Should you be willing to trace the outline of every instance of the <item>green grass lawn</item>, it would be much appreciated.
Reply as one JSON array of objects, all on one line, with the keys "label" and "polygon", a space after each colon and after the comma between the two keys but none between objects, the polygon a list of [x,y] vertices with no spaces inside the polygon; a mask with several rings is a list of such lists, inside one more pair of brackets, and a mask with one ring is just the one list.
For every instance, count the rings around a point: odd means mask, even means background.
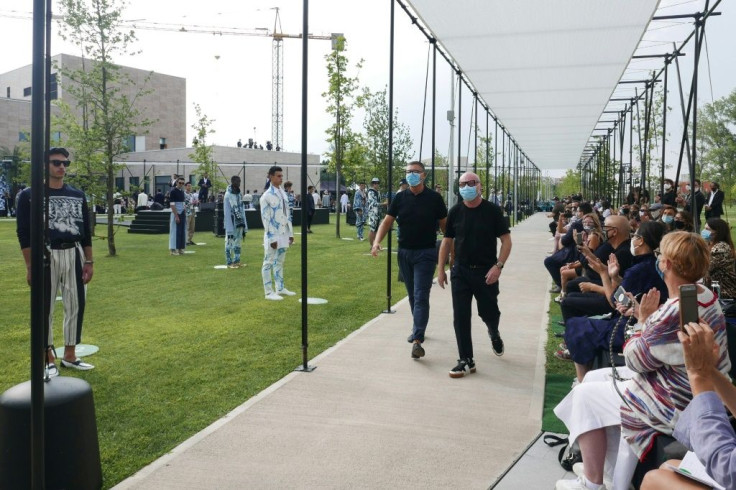
[{"label": "green grass lawn", "polygon": [[[94,240],[95,273],[89,289],[82,343],[98,345],[101,351],[87,358],[97,369],[83,373],[63,371],[63,375],[84,378],[93,387],[105,489],[109,488],[168,451],[294,369],[301,363],[301,265],[300,236],[296,235],[296,247],[288,252],[285,265],[286,287],[299,293],[278,303],[264,300],[260,272],[263,250],[261,229],[247,234],[242,261],[247,267],[236,270],[214,270],[213,265],[224,264],[224,242],[210,233],[195,233],[195,242],[206,242],[205,246],[189,247],[197,253],[181,256],[168,255],[168,235],[134,235],[121,228],[116,236],[118,256],[108,258],[106,241]],[[308,236],[310,250],[308,260],[309,296],[328,299],[328,304],[309,306],[309,357],[314,357],[381,312],[387,306],[385,251],[378,261],[369,255],[369,243],[336,239],[334,224],[313,226],[314,233]],[[3,316],[0,331],[0,356],[5,363],[0,372],[0,392],[29,379],[29,290],[15,232],[15,221],[0,220],[0,310]],[[393,304],[405,296],[404,285],[396,281],[397,266],[393,261]],[[60,301],[54,316],[56,345],[62,344]],[[341,224],[342,237],[355,237],[355,228]],[[105,233],[105,226],[98,226],[97,233]]]}]

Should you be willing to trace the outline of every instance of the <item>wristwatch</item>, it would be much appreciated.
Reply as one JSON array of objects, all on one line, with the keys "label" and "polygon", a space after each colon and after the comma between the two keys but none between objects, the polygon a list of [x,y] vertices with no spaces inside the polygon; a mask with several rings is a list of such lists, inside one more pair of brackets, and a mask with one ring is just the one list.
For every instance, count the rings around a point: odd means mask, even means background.
[{"label": "wristwatch", "polygon": [[503,269],[504,265],[504,263],[500,261],[499,260],[496,264],[496,265],[499,269]]}]

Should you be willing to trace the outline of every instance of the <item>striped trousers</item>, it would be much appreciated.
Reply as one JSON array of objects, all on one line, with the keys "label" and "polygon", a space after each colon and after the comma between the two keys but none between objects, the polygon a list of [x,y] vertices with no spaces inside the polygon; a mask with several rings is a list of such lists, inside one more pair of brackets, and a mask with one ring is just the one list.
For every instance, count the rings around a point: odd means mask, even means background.
[{"label": "striped trousers", "polygon": [[76,247],[62,250],[52,249],[49,274],[46,275],[46,285],[45,296],[48,315],[48,344],[53,345],[53,315],[55,307],[57,292],[61,292],[62,302],[64,312],[63,327],[64,345],[76,345],[81,342],[82,327],[86,300],[86,287],[83,283],[82,276],[82,270],[84,259],[83,248],[78,243]]}]

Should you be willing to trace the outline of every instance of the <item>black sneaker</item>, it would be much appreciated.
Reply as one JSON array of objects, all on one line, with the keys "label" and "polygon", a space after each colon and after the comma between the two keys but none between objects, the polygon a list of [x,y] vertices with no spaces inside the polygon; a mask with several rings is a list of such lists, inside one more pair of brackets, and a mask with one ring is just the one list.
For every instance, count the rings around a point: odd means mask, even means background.
[{"label": "black sneaker", "polygon": [[411,353],[411,357],[414,359],[418,359],[425,356],[425,352],[420,342],[415,342],[413,345]]},{"label": "black sneaker", "polygon": [[407,340],[407,342],[412,343],[414,340],[414,336],[412,332],[408,337]]},{"label": "black sneaker", "polygon": [[492,349],[495,355],[500,356],[504,355],[504,345],[503,341],[500,336],[501,335],[496,334],[495,336],[489,333],[489,336],[491,340],[492,345]]},{"label": "black sneaker", "polygon": [[476,372],[474,361],[471,359],[459,359],[457,365],[449,371],[449,376],[452,378],[460,378],[466,375],[466,368],[470,374]]}]

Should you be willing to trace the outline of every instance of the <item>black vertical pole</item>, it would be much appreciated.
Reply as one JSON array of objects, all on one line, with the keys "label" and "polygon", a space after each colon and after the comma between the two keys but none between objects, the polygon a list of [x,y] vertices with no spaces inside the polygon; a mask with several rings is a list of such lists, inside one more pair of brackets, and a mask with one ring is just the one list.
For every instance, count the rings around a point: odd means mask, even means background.
[{"label": "black vertical pole", "polygon": [[630,108],[629,146],[629,158],[630,156],[629,165],[629,192],[631,192],[633,184],[633,111],[634,109],[632,100],[632,104]]},{"label": "black vertical pole", "polygon": [[698,71],[701,45],[700,44],[700,31],[703,27],[702,18],[697,18],[695,22],[695,34],[694,65],[691,100],[693,105],[692,114],[692,141],[690,179],[691,190],[690,195],[690,209],[692,209],[694,230],[697,234],[699,231],[699,214],[700,210],[697,209],[697,203],[695,197],[696,149],[697,137],[697,104],[698,82]]},{"label": "black vertical pole", "polygon": [[432,125],[431,148],[431,187],[434,188],[436,184],[435,168],[436,160],[435,162],[436,144],[435,140],[436,134],[436,58],[437,50],[436,39],[432,38],[430,42],[433,44],[433,62],[432,85]]},{"label": "black vertical pole", "polygon": [[494,198],[493,202],[498,204],[497,200],[498,186],[498,150],[497,146],[498,138],[498,119],[494,118],[495,125],[494,148],[494,190]]},{"label": "black vertical pole", "polygon": [[[302,75],[302,117],[301,122],[302,126],[301,155],[301,191],[302,199],[311,197],[307,192],[307,160],[308,128],[308,38],[309,0],[303,0]],[[307,243],[308,239],[307,226],[307,206],[303,205],[301,211],[302,242],[301,247],[301,272],[302,294],[301,308],[302,324],[302,364],[297,371],[312,372],[316,368],[308,365],[308,264]]]},{"label": "black vertical pole", "polygon": [[663,76],[664,76],[663,95],[663,110],[662,119],[663,123],[662,138],[662,150],[661,165],[660,192],[662,196],[664,193],[664,186],[666,158],[666,146],[667,134],[666,130],[667,126],[667,109],[668,87],[668,68],[671,59],[668,54],[665,58],[665,64]]},{"label": "black vertical pole", "polygon": [[31,275],[33,279],[31,285],[30,311],[31,323],[31,364],[30,369],[31,385],[31,484],[33,489],[45,489],[44,398],[44,366],[45,344],[44,332],[47,319],[45,315],[44,286],[45,279],[44,258],[44,185],[43,178],[45,165],[44,158],[44,70],[44,51],[46,8],[45,0],[33,0],[32,83],[31,159],[32,163],[31,176]]},{"label": "black vertical pole", "polygon": [[[486,165],[485,178],[485,183],[484,187],[486,191],[486,196],[489,197],[489,164],[490,166],[489,159],[490,146],[489,133],[489,113],[486,107],[486,150],[485,161]],[[494,143],[495,146],[495,140]]]},{"label": "black vertical pole", "polygon": [[475,143],[474,147],[475,151],[474,158],[473,170],[477,175],[477,169],[478,147],[478,97],[477,92],[474,95],[474,106],[475,110],[474,121],[475,126],[474,135]]},{"label": "black vertical pole", "polygon": [[[390,39],[389,68],[389,96],[388,135],[388,202],[390,206],[392,198],[392,192],[393,148],[393,117],[394,107],[393,103],[394,89],[393,85],[394,79],[394,37],[395,15],[395,0],[389,0],[391,5],[390,12]],[[387,306],[383,313],[392,313],[391,306],[392,287],[391,278],[392,248],[392,232],[389,228],[387,235],[388,239],[387,252],[387,287],[386,291],[387,297]]]},{"label": "black vertical pole", "polygon": [[[461,174],[460,170],[461,158],[461,150],[462,144],[461,131],[462,97],[462,79],[461,72],[457,70],[458,80],[458,126],[457,137],[458,145],[457,158],[456,171],[455,182],[459,182],[459,178]],[[455,188],[453,184],[453,190]]]}]

